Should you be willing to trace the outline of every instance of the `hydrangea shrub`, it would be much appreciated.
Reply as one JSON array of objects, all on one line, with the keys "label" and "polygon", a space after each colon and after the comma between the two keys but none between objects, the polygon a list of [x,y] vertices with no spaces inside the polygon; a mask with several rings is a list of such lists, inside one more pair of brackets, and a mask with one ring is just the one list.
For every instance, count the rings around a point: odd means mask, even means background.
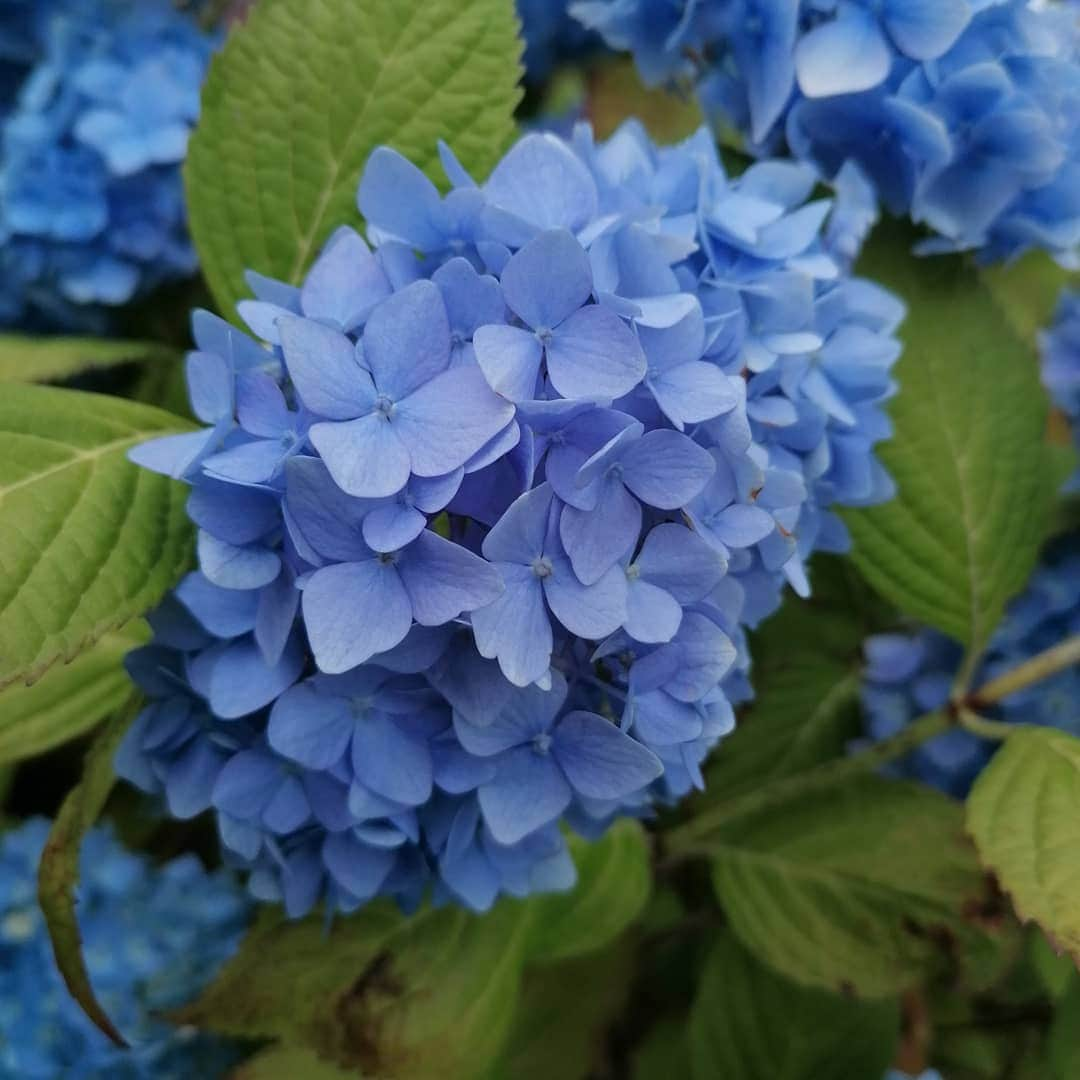
[{"label": "hydrangea shrub", "polygon": [[[1071,1077],[1077,1057],[1080,591],[1076,488],[1077,7],[1059,1],[525,0],[261,0],[255,3],[0,0],[0,259],[5,260],[0,368],[0,1074],[26,1076],[497,1080],[534,1077],[999,1080],[1007,1076]],[[568,77],[582,92],[577,126],[547,117]],[[145,340],[40,334],[110,328]],[[706,124],[686,138],[695,99]]]}]

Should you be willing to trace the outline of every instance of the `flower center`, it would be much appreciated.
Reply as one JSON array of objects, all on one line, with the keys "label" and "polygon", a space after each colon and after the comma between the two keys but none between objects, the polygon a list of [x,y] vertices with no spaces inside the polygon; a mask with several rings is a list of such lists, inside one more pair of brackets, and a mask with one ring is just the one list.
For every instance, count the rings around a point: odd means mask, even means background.
[{"label": "flower center", "polygon": [[552,736],[545,732],[537,735],[533,741],[533,749],[536,754],[541,755],[545,755],[549,753],[552,743]]},{"label": "flower center", "polygon": [[380,395],[375,402],[374,411],[389,421],[395,410],[395,404],[387,395]]},{"label": "flower center", "polygon": [[532,561],[531,568],[535,576],[541,579],[549,577],[553,572],[553,567],[549,558],[543,556],[539,556]]}]

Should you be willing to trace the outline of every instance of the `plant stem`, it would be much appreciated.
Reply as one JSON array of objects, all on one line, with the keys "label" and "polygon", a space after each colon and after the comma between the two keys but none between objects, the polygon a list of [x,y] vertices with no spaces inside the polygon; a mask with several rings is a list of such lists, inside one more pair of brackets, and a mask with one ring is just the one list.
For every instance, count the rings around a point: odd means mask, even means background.
[{"label": "plant stem", "polygon": [[1080,662],[1080,635],[1076,635],[1036,656],[1001,676],[990,681],[969,696],[964,703],[974,710],[999,702],[1013,694],[1048,678]]},{"label": "plant stem", "polygon": [[961,707],[957,712],[957,720],[963,729],[981,738],[993,741],[1002,741],[1024,725],[994,721],[984,718],[967,707]]},{"label": "plant stem", "polygon": [[939,711],[921,717],[891,739],[878,743],[859,753],[823,764],[793,776],[766,783],[758,789],[707,810],[667,833],[663,838],[665,851],[675,857],[709,852],[710,848],[709,837],[731,821],[802,795],[830,788],[850,778],[874,771],[889,762],[905,756],[923,743],[947,731],[954,722],[948,711]]}]

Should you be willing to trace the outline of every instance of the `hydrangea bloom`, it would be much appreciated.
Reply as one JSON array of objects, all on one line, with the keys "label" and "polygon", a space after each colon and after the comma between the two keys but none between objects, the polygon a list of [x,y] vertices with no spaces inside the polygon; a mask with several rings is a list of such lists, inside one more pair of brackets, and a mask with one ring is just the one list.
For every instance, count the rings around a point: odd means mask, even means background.
[{"label": "hydrangea bloom", "polygon": [[[1060,298],[1053,326],[1041,334],[1039,340],[1042,357],[1042,378],[1054,402],[1068,418],[1073,435],[1074,444],[1080,451],[1080,293],[1066,289]],[[1073,492],[1080,491],[1080,468],[1069,479],[1066,490]]]},{"label": "hydrangea bloom", "polygon": [[833,180],[843,168],[859,167],[891,213],[910,215],[938,234],[923,246],[924,251],[978,249],[983,259],[1009,258],[1035,246],[1075,260],[1080,240],[1080,28],[1069,9],[1017,0],[989,3],[970,0],[735,0],[682,4],[658,0],[577,0],[570,9],[585,25],[601,32],[612,47],[631,50],[648,82],[679,80],[693,82],[705,107],[745,134],[751,144],[776,150],[785,139],[791,152]]},{"label": "hydrangea bloom", "polygon": [[598,36],[588,31],[568,13],[569,0],[515,0],[525,44],[524,60],[527,83],[540,83],[547,78],[558,64],[575,60],[598,48],[600,44]]},{"label": "hydrangea bloom", "polygon": [[0,297],[0,323],[58,325],[91,323],[104,306],[120,304],[163,281],[193,273],[197,261],[187,234],[180,166],[199,107],[199,88],[215,41],[166,0],[95,0],[89,3],[53,0],[16,22],[32,23],[33,37],[19,36],[33,59],[0,132],[0,255],[4,284]]},{"label": "hydrangea bloom", "polygon": [[725,176],[708,133],[661,151],[632,123],[601,146],[583,126],[570,141],[536,133],[522,138],[481,186],[442,148],[452,190],[444,197],[416,167],[386,148],[372,154],[358,191],[373,250],[350,228],[335,233],[299,289],[251,275],[255,295],[239,311],[262,344],[201,312],[188,369],[192,403],[205,428],[140,446],[135,461],[189,482],[201,566],[154,617],[156,642],[130,656],[130,672],[152,700],[119,754],[119,771],[185,817],[213,808],[229,857],[251,868],[252,889],[299,914],[320,899],[346,911],[381,893],[412,905],[432,882],[437,894],[483,910],[499,895],[568,887],[574,875],[559,823],[596,836],[618,814],[638,815],[701,784],[700,762],[733,723],[732,703],[748,696],[745,629],[776,607],[786,581],[806,591],[805,558],[816,548],[841,549],[847,538],[830,505],[877,502],[892,491],[871,450],[889,431],[880,406],[891,394],[900,303],[871,283],[845,276],[821,239],[830,204],[806,201],[815,180],[804,166],[763,162],[735,181]]},{"label": "hydrangea bloom", "polygon": [[235,1047],[189,1029],[174,1029],[158,1018],[160,1013],[180,1006],[197,993],[237,945],[247,918],[248,904],[234,882],[223,874],[208,875],[193,856],[185,856],[159,868],[121,848],[106,829],[91,830],[83,843],[77,912],[89,976],[100,1002],[132,1047],[120,1051],[92,1024],[64,987],[37,902],[37,864],[50,827],[46,820],[34,819],[0,837],[0,1073],[9,1077],[75,1080],[108,1075],[119,1080],[184,1080],[221,1075],[240,1057]]},{"label": "hydrangea bloom", "polygon": [[[961,646],[936,631],[925,630],[915,635],[886,634],[870,638],[865,645],[867,664],[862,695],[868,733],[875,740],[892,737],[915,718],[945,706],[964,654]],[[977,687],[1080,631],[1080,537],[1074,535],[1056,543],[1022,595],[1011,604],[1003,622],[990,643],[974,681]],[[993,745],[961,729],[955,729],[919,747],[899,766],[905,773],[962,797],[993,751]],[[1076,706],[1080,698],[1080,671],[1073,668],[1008,697],[986,715],[1001,721],[1047,725],[1080,735],[1080,719]]]}]

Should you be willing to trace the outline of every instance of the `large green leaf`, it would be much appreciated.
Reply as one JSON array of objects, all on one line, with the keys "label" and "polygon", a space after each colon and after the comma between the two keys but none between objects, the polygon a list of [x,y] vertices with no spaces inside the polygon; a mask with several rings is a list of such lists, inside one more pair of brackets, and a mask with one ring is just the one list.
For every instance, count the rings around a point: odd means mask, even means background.
[{"label": "large green leaf", "polygon": [[1056,730],[1018,727],[982,772],[967,802],[967,823],[982,860],[1010,896],[1021,919],[1036,921],[1058,947],[1067,951],[1080,963],[1080,740]]},{"label": "large green leaf", "polygon": [[299,1047],[274,1046],[255,1055],[228,1075],[227,1080],[351,1080],[361,1075],[355,1070],[344,1070],[319,1059],[312,1051]]},{"label": "large green leaf", "polygon": [[1080,1073],[1080,987],[1080,978],[1074,978],[1066,993],[1058,1005],[1053,1023],[1050,1030],[1047,1049],[1049,1069],[1045,1080],[1074,1080]]},{"label": "large green leaf", "polygon": [[10,384],[0,396],[0,618],[0,686],[37,678],[53,663],[71,658],[102,636],[152,607],[178,578],[190,558],[190,528],[184,512],[185,491],[180,485],[132,465],[126,452],[143,440],[185,428],[185,422],[160,410],[110,397],[54,388]]},{"label": "large green leaf", "polygon": [[690,1018],[690,1044],[693,1080],[727,1079],[752,1080],[875,1080],[882,1076],[892,1059],[901,1026],[897,1001],[865,1002],[791,984],[757,963],[730,935],[719,938],[708,955]]},{"label": "large green leaf", "polygon": [[1044,251],[1034,251],[1014,263],[1001,264],[981,270],[981,275],[997,303],[1012,322],[1015,329],[1025,341],[1034,341],[1037,333],[1050,323],[1062,289],[1080,281],[1075,272],[1066,271]]},{"label": "large green leaf", "polygon": [[889,623],[889,613],[854,572],[848,560],[828,556],[816,558],[812,566],[813,594],[808,601],[791,594],[781,611],[769,619],[751,641],[757,696],[708,768],[705,800],[715,804],[760,787],[764,781],[783,778],[844,754],[849,741],[861,731],[857,700],[862,665],[862,645],[867,635]]},{"label": "large green leaf", "polygon": [[434,176],[437,169],[437,139],[446,139],[467,168],[484,177],[513,137],[520,49],[512,0],[277,0],[257,6],[212,64],[204,90],[202,118],[192,140],[186,170],[191,228],[208,282],[222,311],[229,315],[246,292],[242,275],[246,267],[296,283],[335,227],[359,223],[354,196],[364,164],[374,146],[390,144]]},{"label": "large green leaf", "polygon": [[245,940],[240,951],[198,1001],[178,1013],[178,1020],[224,1034],[246,1038],[276,1038],[309,1048],[340,1065],[383,1080],[471,1080],[496,1058],[513,1018],[522,969],[528,910],[523,904],[503,903],[479,919],[451,906],[406,918],[388,904],[376,904],[327,928],[322,915],[295,922],[268,911]]},{"label": "large green leaf", "polygon": [[845,514],[855,541],[855,560],[869,582],[900,608],[979,651],[998,624],[1007,600],[1025,584],[1046,533],[1055,492],[1055,475],[1045,437],[1048,400],[1040,384],[1033,342],[1022,340],[974,269],[957,256],[918,260],[908,253],[908,232],[887,228],[875,236],[859,269],[902,295],[910,310],[901,332],[906,350],[895,371],[902,390],[892,408],[896,436],[881,448],[881,458],[899,486],[896,499],[882,506]]},{"label": "large green leaf", "polygon": [[128,362],[173,356],[168,348],[156,343],[90,338],[53,337],[36,337],[20,335],[0,335],[0,382],[44,382],[61,380],[88,370],[115,366]]},{"label": "large green leaf", "polygon": [[40,861],[38,879],[39,902],[52,942],[57,965],[71,994],[94,1023],[117,1044],[124,1045],[124,1040],[96,998],[82,957],[81,939],[76,912],[76,892],[79,876],[79,856],[83,837],[96,822],[115,783],[113,758],[133,716],[133,707],[114,719],[100,734],[87,755],[81,781],[68,795],[56,816]]},{"label": "large green leaf", "polygon": [[132,684],[122,664],[126,652],[148,641],[149,630],[145,622],[137,620],[116,631],[105,634],[96,644],[69,663],[53,667],[34,685],[13,684],[0,691],[0,766],[35,756],[87,732],[124,705],[132,694]]},{"label": "large green leaf", "polygon": [[979,973],[995,954],[995,932],[982,919],[994,899],[992,888],[963,832],[963,808],[928,788],[866,777],[822,793],[795,799],[752,817],[734,820],[721,835],[713,863],[713,885],[732,927],[744,945],[779,972],[808,985],[880,997],[906,989],[928,973],[955,961]]},{"label": "large green leaf", "polygon": [[632,989],[633,947],[624,942],[602,953],[582,957],[530,971],[525,979],[515,1021],[500,1059],[485,1080],[583,1080],[594,1073],[594,1067],[602,1057],[611,1024],[617,1019]]},{"label": "large green leaf", "polygon": [[578,883],[570,892],[537,897],[531,900],[532,919],[527,948],[529,963],[546,964],[606,948],[639,917],[648,900],[652,884],[648,844],[642,827],[637,821],[625,820],[615,824],[601,841],[589,843],[575,837],[571,839],[571,848],[578,871]]}]

